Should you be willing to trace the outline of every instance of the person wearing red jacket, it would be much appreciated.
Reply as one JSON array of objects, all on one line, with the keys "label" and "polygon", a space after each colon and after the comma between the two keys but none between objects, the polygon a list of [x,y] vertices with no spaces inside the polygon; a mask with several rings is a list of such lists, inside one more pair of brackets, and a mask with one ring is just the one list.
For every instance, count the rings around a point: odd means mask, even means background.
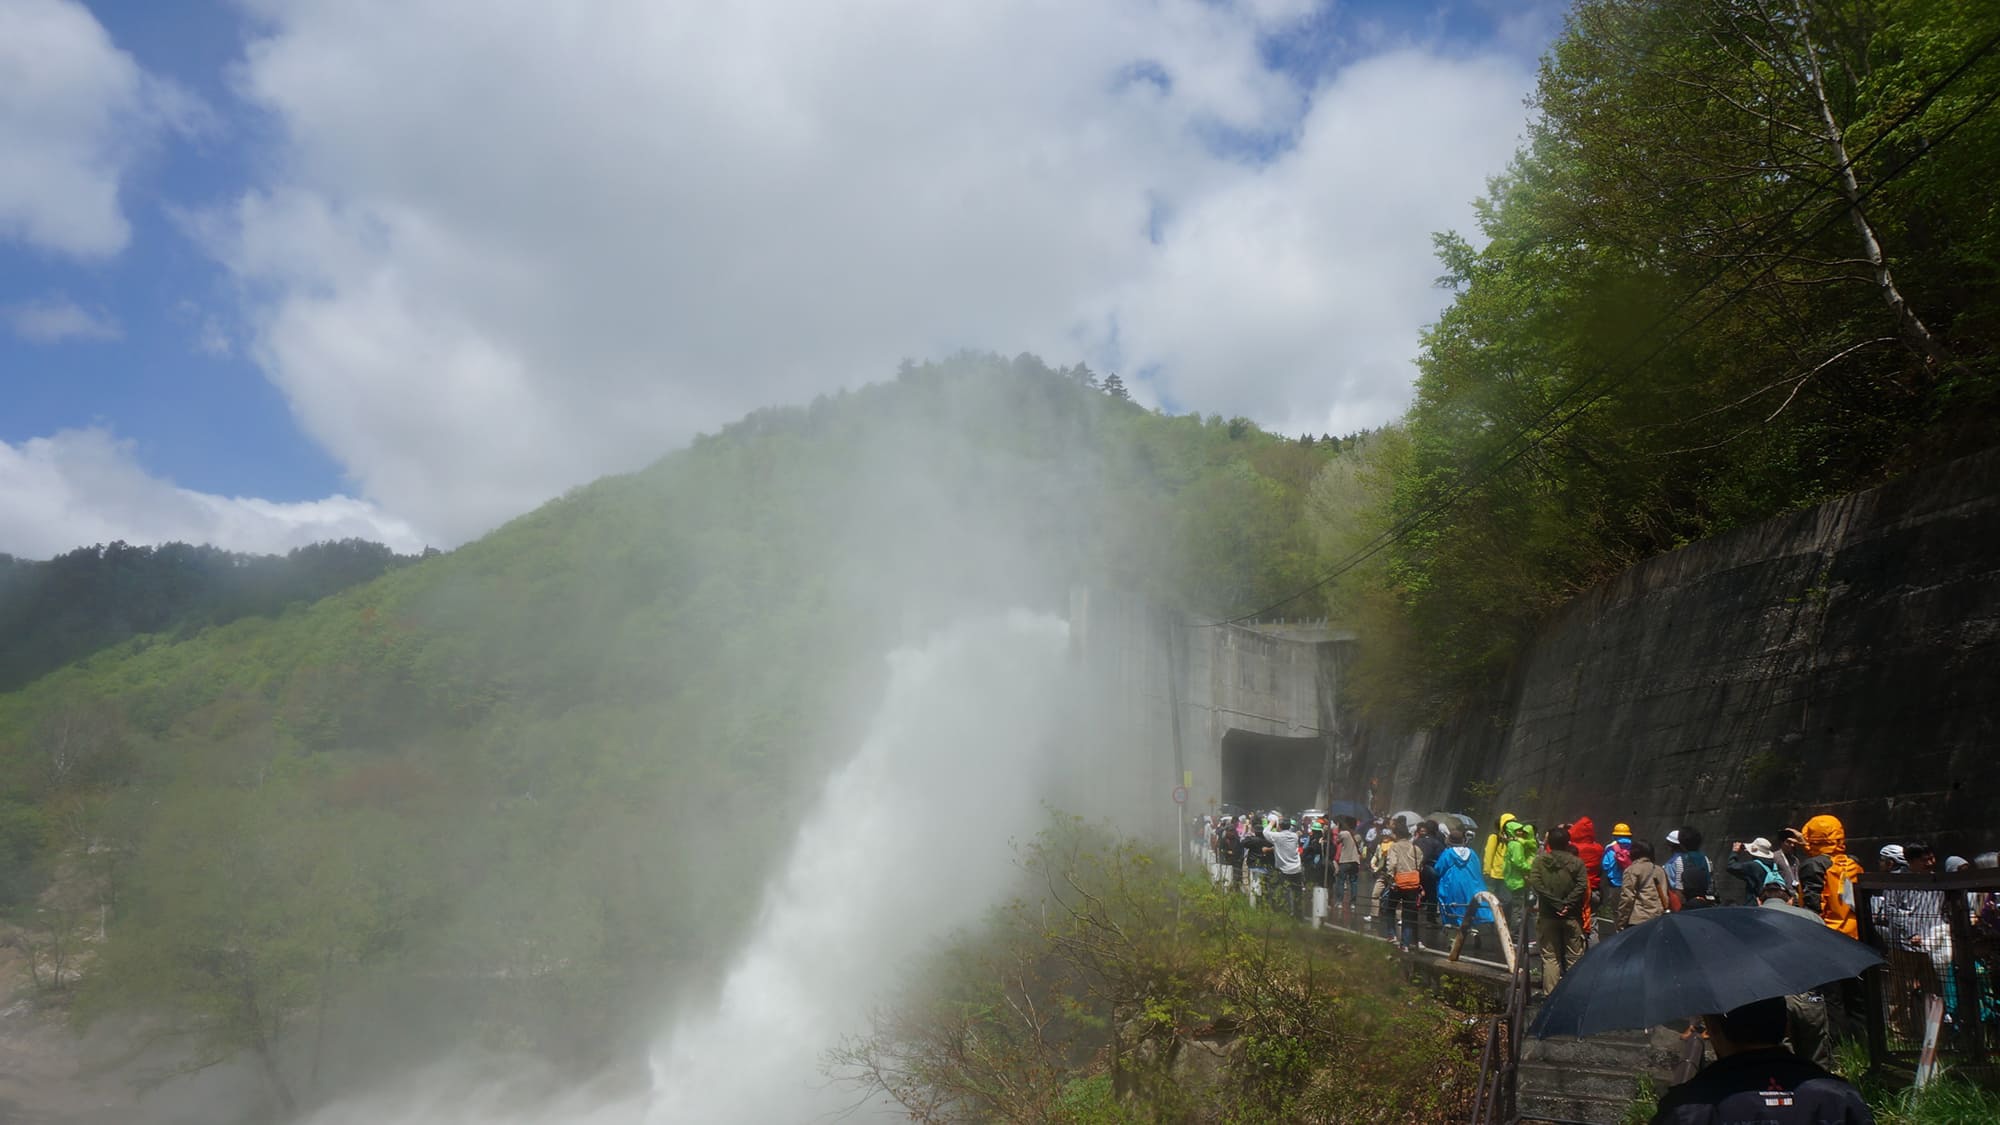
[{"label": "person wearing red jacket", "polygon": [[1600,900],[1600,890],[1603,877],[1602,862],[1605,846],[1596,840],[1594,823],[1589,816],[1581,816],[1570,827],[1571,844],[1584,864],[1589,883],[1582,920],[1582,930],[1587,940],[1594,936],[1594,909]]}]

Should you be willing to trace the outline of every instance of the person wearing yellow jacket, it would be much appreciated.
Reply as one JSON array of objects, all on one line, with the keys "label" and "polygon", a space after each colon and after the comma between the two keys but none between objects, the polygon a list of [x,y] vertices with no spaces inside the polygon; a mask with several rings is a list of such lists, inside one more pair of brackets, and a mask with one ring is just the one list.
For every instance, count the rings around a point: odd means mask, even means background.
[{"label": "person wearing yellow jacket", "polygon": [[1499,816],[1494,833],[1490,833],[1485,843],[1482,858],[1483,873],[1488,880],[1501,880],[1505,873],[1505,852],[1510,824],[1517,819],[1511,812],[1504,812]]}]

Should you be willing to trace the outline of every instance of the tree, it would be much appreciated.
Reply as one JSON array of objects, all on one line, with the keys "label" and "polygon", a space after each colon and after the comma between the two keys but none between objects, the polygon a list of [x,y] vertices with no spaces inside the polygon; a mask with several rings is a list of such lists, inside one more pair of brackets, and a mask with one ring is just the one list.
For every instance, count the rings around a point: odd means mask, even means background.
[{"label": "tree", "polygon": [[1129,401],[1130,395],[1121,377],[1114,372],[1105,378],[1103,385],[1103,391],[1112,398],[1122,401]]},{"label": "tree", "polygon": [[[1872,210],[1870,172],[1884,162],[1858,163],[1850,137],[1874,140],[1903,99],[1881,100],[1873,72],[1897,24],[1851,0],[1594,0],[1576,10],[1576,32],[1563,38],[1538,98],[1551,124],[1576,146],[1606,199],[1678,216],[1686,231],[1680,245],[1707,260],[1772,271],[1792,284],[1860,284],[1876,289],[1905,345],[1931,365],[1945,362],[1944,346],[1899,287]],[[1835,211],[1843,212],[1852,240],[1843,248],[1827,237],[1793,249],[1788,242]],[[1922,3],[1889,7],[1906,19],[1921,18]]]},{"label": "tree", "polygon": [[1425,335],[1407,448],[1378,526],[1401,529],[1380,579],[1409,636],[1402,678],[1434,714],[1486,689],[1548,610],[1604,576],[1692,540],[1879,481],[1884,474],[1983,447],[1996,409],[2000,290],[1992,264],[2000,236],[1976,168],[2000,163],[2000,124],[1979,112],[2000,82],[2000,67],[1977,66],[1943,86],[1976,46],[2000,31],[2000,8],[1927,0],[1585,0],[1543,63],[1527,144],[1477,207],[1484,246],[1447,234],[1437,242],[1453,304]]},{"label": "tree", "polygon": [[[409,857],[424,853],[389,817],[328,807],[292,762],[258,786],[183,785],[165,794],[98,970],[88,979],[81,1013],[87,1022],[115,1011],[141,1011],[159,1017],[159,1034],[185,1040],[193,1049],[180,1071],[199,1070],[248,1053],[277,1108],[289,1115],[300,1105],[302,1082],[283,1066],[283,1047],[303,1024],[322,1028],[344,968],[377,960],[393,949],[414,888]],[[317,1073],[316,1046],[308,1065]]]},{"label": "tree", "polygon": [[124,737],[106,711],[85,701],[72,699],[43,712],[30,737],[29,747],[39,762],[46,793],[59,794],[104,780],[107,774],[118,769],[126,750]]}]

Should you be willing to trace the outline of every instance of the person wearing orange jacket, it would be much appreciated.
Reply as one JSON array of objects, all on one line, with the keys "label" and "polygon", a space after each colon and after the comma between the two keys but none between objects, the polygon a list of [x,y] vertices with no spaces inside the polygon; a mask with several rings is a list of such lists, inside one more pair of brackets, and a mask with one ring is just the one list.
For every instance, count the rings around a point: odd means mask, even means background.
[{"label": "person wearing orange jacket", "polygon": [[1852,881],[1864,873],[1862,867],[1846,854],[1844,826],[1838,818],[1822,813],[1806,821],[1803,832],[1808,857],[1800,868],[1802,906],[1818,913],[1827,926],[1849,937],[1858,939],[1858,918],[1853,905]]},{"label": "person wearing orange jacket", "polygon": [[[1817,913],[1828,927],[1858,941],[1859,921],[1854,906],[1854,880],[1864,872],[1860,864],[1846,854],[1844,824],[1832,815],[1822,814],[1809,819],[1801,832],[1808,857],[1799,866],[1802,906]],[[1835,1038],[1852,1039],[1859,1035],[1861,1013],[1865,1012],[1865,999],[1858,979],[1839,982],[1823,990],[1829,1023]]]}]

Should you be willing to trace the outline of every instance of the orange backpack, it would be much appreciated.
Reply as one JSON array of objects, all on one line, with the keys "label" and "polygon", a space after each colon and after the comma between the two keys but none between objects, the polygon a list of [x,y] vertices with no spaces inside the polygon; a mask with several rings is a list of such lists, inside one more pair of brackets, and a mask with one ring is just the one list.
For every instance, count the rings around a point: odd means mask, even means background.
[{"label": "orange backpack", "polygon": [[1854,909],[1854,879],[1864,873],[1859,863],[1844,853],[1832,856],[1820,898],[1821,916],[1828,926],[1851,938],[1858,938],[1858,917]]}]

